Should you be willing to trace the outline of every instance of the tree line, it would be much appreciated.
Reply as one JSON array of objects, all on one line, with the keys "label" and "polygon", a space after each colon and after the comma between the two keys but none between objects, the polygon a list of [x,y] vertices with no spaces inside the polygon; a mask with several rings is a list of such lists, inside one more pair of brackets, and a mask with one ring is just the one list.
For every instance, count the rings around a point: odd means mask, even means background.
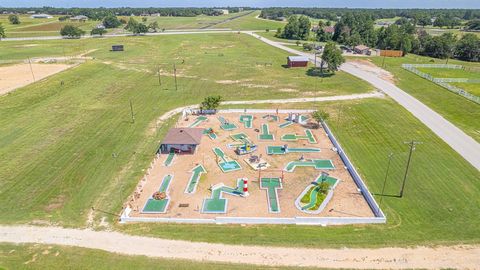
[{"label": "tree line", "polygon": [[333,21],[337,21],[347,13],[362,13],[372,17],[374,19],[378,19],[398,17],[413,18],[411,19],[428,18],[429,21],[433,18],[457,18],[465,20],[480,19],[480,9],[359,9],[337,8],[291,8],[273,7],[262,9],[260,16],[261,18],[277,20],[290,17],[292,15],[303,15],[318,19],[323,19]]},{"label": "tree line", "polygon": [[[207,15],[212,16],[221,14],[215,10],[221,8],[156,8],[152,7],[148,8],[132,8],[128,7],[110,8],[63,8],[49,7],[15,8],[4,8],[0,7],[0,12],[15,13],[24,14],[30,11],[34,11],[37,13],[44,13],[54,15],[73,15],[71,16],[83,15],[95,20],[101,20],[105,17],[112,14],[120,16],[128,16],[133,15],[138,16],[148,14],[158,14],[162,16],[171,16],[192,17],[200,15]],[[229,10],[230,13],[238,12],[240,8],[236,7],[228,7],[223,9]],[[251,10],[253,8],[243,7],[244,10]]]}]

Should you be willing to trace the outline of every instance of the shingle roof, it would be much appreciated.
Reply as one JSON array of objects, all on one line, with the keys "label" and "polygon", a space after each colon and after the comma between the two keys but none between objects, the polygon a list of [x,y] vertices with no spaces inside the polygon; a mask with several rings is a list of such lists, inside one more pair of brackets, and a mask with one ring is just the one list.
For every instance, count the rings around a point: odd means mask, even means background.
[{"label": "shingle roof", "polygon": [[201,128],[173,128],[168,131],[168,132],[162,142],[162,144],[191,144],[196,145],[200,144],[203,133],[203,129]]},{"label": "shingle roof", "polygon": [[355,49],[359,50],[363,50],[361,51],[366,50],[370,48],[364,45],[358,45],[354,47],[356,48]]}]

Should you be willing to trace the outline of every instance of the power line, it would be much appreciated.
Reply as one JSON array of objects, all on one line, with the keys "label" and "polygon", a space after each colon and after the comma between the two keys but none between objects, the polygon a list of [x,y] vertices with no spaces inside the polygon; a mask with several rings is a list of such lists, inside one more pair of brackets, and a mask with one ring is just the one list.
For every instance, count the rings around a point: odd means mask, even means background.
[{"label": "power line", "polygon": [[415,150],[415,146],[418,144],[422,144],[422,142],[411,140],[413,141],[407,142],[404,143],[407,144],[411,147],[410,148],[409,155],[408,156],[406,168],[401,188],[399,197],[403,197],[404,190],[408,174],[412,158],[413,151]]}]

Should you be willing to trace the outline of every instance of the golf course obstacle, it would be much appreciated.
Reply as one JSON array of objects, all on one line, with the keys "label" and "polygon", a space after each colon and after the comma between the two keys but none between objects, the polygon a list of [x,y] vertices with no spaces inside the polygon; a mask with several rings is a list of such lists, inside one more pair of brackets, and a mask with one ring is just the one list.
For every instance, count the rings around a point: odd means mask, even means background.
[{"label": "golf course obstacle", "polygon": [[203,200],[201,211],[203,213],[227,213],[228,200],[222,196],[225,194],[235,196],[248,197],[248,186],[246,178],[238,178],[236,184],[236,188],[229,187],[222,183],[217,184],[211,187],[211,197]]},{"label": "golf course obstacle", "polygon": [[168,189],[172,180],[173,180],[173,175],[169,174],[165,176],[164,177],[160,186],[159,190],[153,194],[151,198],[148,199],[144,206],[142,210],[142,213],[165,213],[168,207],[170,200],[168,192]]},{"label": "golf course obstacle", "polygon": [[293,122],[291,121],[287,121],[279,125],[279,128],[284,128],[289,126],[293,124]]},{"label": "golf course obstacle", "polygon": [[321,173],[315,180],[308,185],[296,200],[295,203],[296,206],[300,211],[311,214],[318,214],[323,211],[326,206],[332,197],[335,188],[339,182],[336,178],[330,177]]},{"label": "golf course obstacle", "polygon": [[290,162],[285,166],[284,171],[288,172],[292,172],[298,167],[313,167],[317,170],[325,169],[326,170],[330,170],[335,168],[331,160],[315,159],[310,159],[312,160],[308,160],[302,161],[304,160],[292,161]]},{"label": "golf course obstacle", "polygon": [[247,128],[253,128],[253,115],[240,115],[240,117],[239,121],[244,124],[244,127]]},{"label": "golf course obstacle", "polygon": [[300,113],[289,113],[287,118],[284,120],[290,121],[294,123],[298,123],[302,125],[306,124],[308,119],[308,116],[299,114]]},{"label": "golf course obstacle", "polygon": [[257,150],[258,148],[258,146],[254,144],[246,143],[242,144],[244,145],[240,145],[236,147],[235,152],[238,155],[243,155],[251,153]]},{"label": "golf course obstacle", "polygon": [[262,118],[268,120],[266,121],[277,122],[279,121],[279,117],[275,115],[270,114],[262,116]]},{"label": "golf course obstacle", "polygon": [[267,150],[266,151],[268,155],[281,155],[289,153],[317,153],[321,151],[321,149],[319,148],[308,147],[296,148],[291,148],[286,145],[282,146],[267,146]]},{"label": "golf course obstacle", "polygon": [[191,124],[188,126],[191,128],[193,128],[199,125],[203,122],[207,120],[207,117],[205,116],[201,116],[197,117],[195,121]]},{"label": "golf course obstacle", "polygon": [[212,149],[217,158],[217,163],[220,168],[224,173],[238,170],[242,169],[239,163],[235,160],[230,159],[223,151],[223,150],[217,147],[216,147]]},{"label": "golf course obstacle", "polygon": [[169,153],[165,161],[164,162],[164,166],[168,166],[167,167],[172,165],[175,155],[175,154],[173,151]]},{"label": "golf course obstacle", "polygon": [[245,162],[253,169],[257,171],[259,170],[263,170],[268,169],[271,165],[265,160],[261,158],[261,154],[260,156],[254,155],[252,155],[248,158],[244,159]]},{"label": "golf course obstacle", "polygon": [[283,189],[282,184],[280,180],[280,178],[261,178],[260,183],[260,188],[266,190],[268,203],[268,208],[270,213],[280,213],[280,206],[278,196],[278,189]]},{"label": "golf course obstacle", "polygon": [[261,125],[261,132],[258,136],[259,141],[260,140],[267,141],[273,141],[274,139],[274,135],[270,133],[268,124],[265,123]]},{"label": "golf course obstacle", "polygon": [[201,174],[206,173],[207,173],[206,169],[202,166],[204,165],[198,164],[200,165],[195,166],[191,171],[192,174],[188,182],[187,186],[185,190],[185,193],[190,194],[192,194],[196,192],[197,187],[200,180]]},{"label": "golf course obstacle", "polygon": [[208,129],[204,129],[203,134],[208,135],[208,137],[212,139],[213,140],[217,139],[218,137],[212,128],[206,128]]},{"label": "golf course obstacle", "polygon": [[305,129],[305,135],[290,134],[286,134],[282,135],[281,140],[284,141],[289,141],[308,140],[309,144],[314,144],[317,142],[311,130],[307,129]]},{"label": "golf course obstacle", "polygon": [[227,122],[225,118],[221,116],[219,116],[218,119],[219,120],[221,124],[221,127],[223,130],[230,131],[238,128],[237,127],[234,123],[231,123]]}]

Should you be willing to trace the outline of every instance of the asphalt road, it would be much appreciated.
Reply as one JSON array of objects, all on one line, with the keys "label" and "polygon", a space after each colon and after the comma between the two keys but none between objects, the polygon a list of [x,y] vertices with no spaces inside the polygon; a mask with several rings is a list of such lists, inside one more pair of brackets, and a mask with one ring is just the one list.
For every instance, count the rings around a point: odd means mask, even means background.
[{"label": "asphalt road", "polygon": [[[368,82],[378,89],[382,91],[404,107],[451,147],[478,170],[480,170],[480,144],[457,127],[437,113],[421,102],[398,87],[388,81],[381,78],[372,73],[362,69],[360,66],[353,65],[347,62],[340,67],[341,70]],[[268,44],[284,50],[296,55],[307,56],[313,63],[315,60],[315,56],[309,53],[301,52],[260,36],[252,32],[245,31],[249,34]],[[415,139],[413,134],[411,139]]]}]

